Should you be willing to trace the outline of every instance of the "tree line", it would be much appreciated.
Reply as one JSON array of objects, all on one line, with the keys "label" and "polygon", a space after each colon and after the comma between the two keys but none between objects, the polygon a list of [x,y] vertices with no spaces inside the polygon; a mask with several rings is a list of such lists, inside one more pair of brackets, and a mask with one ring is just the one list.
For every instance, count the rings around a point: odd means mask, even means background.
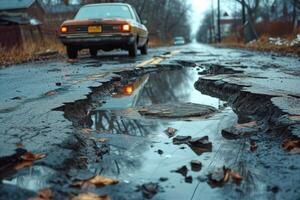
[{"label": "tree line", "polygon": [[[240,32],[240,36],[246,41],[250,41],[259,37],[256,26],[258,22],[259,23],[263,21],[268,22],[280,21],[289,23],[294,31],[299,27],[299,20],[300,0],[228,0],[225,2],[231,2],[240,5],[239,11],[232,14],[231,18],[233,19],[231,26],[231,32]],[[205,42],[210,42],[210,43],[218,41],[217,37],[218,35],[218,29],[216,28],[221,20],[219,18],[217,9],[213,9],[206,13],[202,23],[198,30],[197,37],[198,41]],[[219,1],[224,2],[224,0],[217,0]],[[223,16],[219,16],[222,18]]]},{"label": "tree line", "polygon": [[142,20],[147,21],[146,25],[150,33],[150,37],[157,38],[165,42],[176,36],[182,36],[189,40],[191,27],[188,20],[189,6],[186,1],[178,0],[44,0],[45,4],[51,5],[55,4],[56,5],[62,4],[66,5],[73,4],[81,4],[81,5],[93,3],[118,3],[116,2],[124,3],[128,3],[135,7]]}]

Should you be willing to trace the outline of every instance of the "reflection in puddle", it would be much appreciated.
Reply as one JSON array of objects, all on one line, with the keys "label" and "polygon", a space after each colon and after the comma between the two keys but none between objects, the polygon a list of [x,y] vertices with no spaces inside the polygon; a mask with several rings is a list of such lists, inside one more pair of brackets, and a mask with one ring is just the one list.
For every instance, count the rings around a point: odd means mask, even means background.
[{"label": "reflection in puddle", "polygon": [[[223,165],[227,160],[226,154],[232,151],[232,147],[227,146],[222,139],[220,133],[222,129],[231,125],[236,121],[236,117],[231,108],[224,108],[224,103],[218,99],[203,95],[198,91],[193,86],[198,77],[196,70],[177,70],[151,74],[141,77],[116,86],[111,99],[105,99],[106,104],[98,106],[96,110],[91,112],[90,117],[92,122],[91,128],[95,130],[101,137],[108,138],[108,143],[111,147],[109,155],[104,156],[101,165],[102,174],[112,177],[115,177],[128,183],[137,184],[142,184],[146,182],[157,182],[160,177],[167,177],[168,181],[162,183],[166,192],[157,195],[163,199],[185,199],[190,198],[196,186],[199,182],[197,176],[205,176],[210,168]],[[166,120],[151,118],[145,118],[135,113],[130,112],[134,107],[147,105],[168,103],[189,102],[209,105],[222,110],[211,118],[191,121],[179,120]],[[183,135],[195,137],[202,137],[207,135],[213,143],[213,152],[204,154],[200,156],[196,155],[187,145],[173,145],[172,140],[163,131],[168,127],[172,127],[178,129],[177,135]],[[218,198],[223,194],[213,192],[205,182],[198,188],[205,193],[205,197]],[[204,167],[200,172],[192,172],[189,165],[190,161],[200,159]],[[170,171],[184,165],[188,167],[188,179]],[[220,155],[219,149],[222,147],[222,157],[215,157]]]},{"label": "reflection in puddle", "polygon": [[33,191],[37,191],[44,188],[49,187],[49,179],[57,173],[53,170],[47,167],[41,166],[32,166],[32,167],[19,171],[16,177],[11,180],[3,180],[3,183],[7,184],[16,185],[21,188]]}]

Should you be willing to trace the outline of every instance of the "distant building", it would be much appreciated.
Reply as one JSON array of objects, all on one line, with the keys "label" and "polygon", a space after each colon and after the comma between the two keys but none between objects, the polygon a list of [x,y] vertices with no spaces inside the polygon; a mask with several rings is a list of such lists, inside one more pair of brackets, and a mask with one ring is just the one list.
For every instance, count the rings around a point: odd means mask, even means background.
[{"label": "distant building", "polygon": [[0,45],[6,47],[14,46],[23,44],[25,41],[29,41],[38,40],[42,38],[40,26],[42,19],[43,21],[44,12],[42,7],[39,1],[35,0],[1,0],[0,9]]},{"label": "distant building", "polygon": [[234,17],[229,14],[227,13],[229,12],[224,12],[222,16],[221,17],[220,21],[221,25],[222,36],[225,37],[230,35],[234,29],[237,30],[242,26],[242,21],[240,17]]},{"label": "distant building", "polygon": [[41,39],[45,35],[54,36],[59,26],[64,20],[73,18],[73,17],[78,10],[80,5],[58,4],[60,5],[45,5],[42,0],[0,0],[0,46],[10,46],[23,44],[24,42],[32,40],[37,40]]}]

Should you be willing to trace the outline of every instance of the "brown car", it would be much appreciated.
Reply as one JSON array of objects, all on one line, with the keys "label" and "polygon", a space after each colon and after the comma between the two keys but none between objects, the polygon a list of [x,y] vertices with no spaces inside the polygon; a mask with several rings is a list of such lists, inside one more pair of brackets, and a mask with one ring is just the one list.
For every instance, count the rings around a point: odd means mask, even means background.
[{"label": "brown car", "polygon": [[136,57],[138,48],[141,52],[141,54],[147,54],[148,36],[148,30],[142,23],[137,13],[133,7],[128,4],[120,3],[101,3],[99,4],[92,4],[81,7],[73,20],[68,20],[63,23],[60,28],[60,38],[62,42],[66,47],[67,53],[69,58],[77,58],[78,51],[82,49],[89,49],[91,56],[96,56],[98,50],[110,51],[116,49],[128,50],[130,56]]}]

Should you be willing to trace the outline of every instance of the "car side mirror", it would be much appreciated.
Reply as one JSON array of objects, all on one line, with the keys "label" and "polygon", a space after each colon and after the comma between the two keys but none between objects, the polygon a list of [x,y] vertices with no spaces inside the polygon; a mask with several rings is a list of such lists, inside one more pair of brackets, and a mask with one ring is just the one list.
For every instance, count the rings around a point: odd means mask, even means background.
[{"label": "car side mirror", "polygon": [[142,20],[142,24],[146,25],[148,22],[147,20]]}]

